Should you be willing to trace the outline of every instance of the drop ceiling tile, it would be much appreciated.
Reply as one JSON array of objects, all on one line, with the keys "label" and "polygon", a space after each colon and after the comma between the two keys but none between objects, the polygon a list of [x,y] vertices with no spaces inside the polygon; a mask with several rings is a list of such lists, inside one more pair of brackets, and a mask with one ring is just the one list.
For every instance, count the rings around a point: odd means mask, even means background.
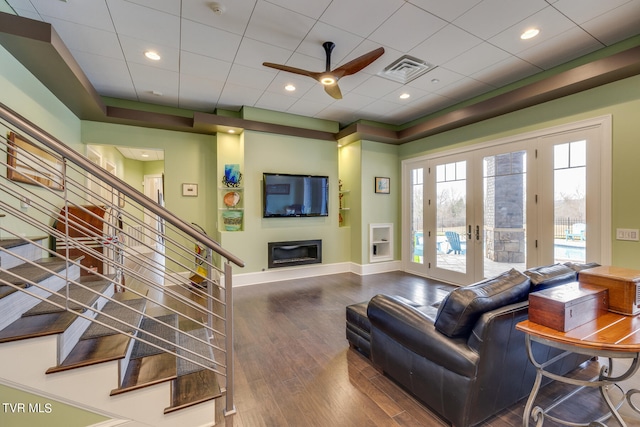
[{"label": "drop ceiling tile", "polygon": [[137,5],[124,0],[108,0],[110,13],[118,34],[144,40],[152,41],[160,45],[179,48],[180,32],[180,18],[176,16],[150,8]]},{"label": "drop ceiling tile", "polygon": [[372,40],[399,50],[406,52],[414,48],[442,28],[446,26],[447,22],[406,2],[401,8],[388,19],[375,31],[368,37]]},{"label": "drop ceiling tile", "polygon": [[290,73],[279,72],[276,76],[266,90],[273,93],[280,93],[278,92],[286,93],[285,86],[289,84],[294,85],[296,89],[293,95],[299,97],[303,95],[312,88],[312,86],[319,84],[315,80],[305,76],[301,76]]},{"label": "drop ceiling tile", "polygon": [[322,15],[332,1],[333,0],[317,0],[311,1],[289,0],[266,0],[268,2],[312,18],[317,20]]},{"label": "drop ceiling tile", "polygon": [[493,89],[490,85],[468,77],[466,77],[436,92],[438,94],[440,94],[449,98],[461,101],[475,97],[485,93]]},{"label": "drop ceiling tile", "polygon": [[242,38],[238,35],[199,23],[183,19],[182,22],[180,46],[185,51],[190,52],[230,62],[235,58]]},{"label": "drop ceiling tile", "polygon": [[324,60],[326,56],[323,44],[325,42],[333,42],[335,45],[331,53],[331,68],[334,69],[349,54],[362,43],[363,38],[348,32],[331,26],[322,22],[317,22],[306,36],[295,52]]},{"label": "drop ceiling tile", "polygon": [[453,25],[448,25],[443,28],[410,51],[409,54],[434,65],[440,65],[471,49],[480,44],[482,40],[463,30]]},{"label": "drop ceiling tile", "polygon": [[126,0],[132,3],[145,7],[154,9],[177,16],[180,16],[181,6],[182,2],[178,2],[174,0]]},{"label": "drop ceiling tile", "polygon": [[227,82],[225,85],[219,100],[217,108],[228,109],[234,111],[239,111],[242,106],[254,106],[257,101],[264,92],[261,90],[233,84]]},{"label": "drop ceiling tile", "polygon": [[54,25],[55,30],[64,42],[65,46],[71,50],[75,50],[107,57],[124,60],[124,56],[117,36],[114,31],[107,31],[55,18],[50,18],[50,22]]},{"label": "drop ceiling tile", "polygon": [[[422,90],[418,88],[406,85],[392,92],[381,98],[383,100],[390,102],[406,107],[417,103],[422,99],[426,97],[433,95],[426,91]],[[405,93],[410,95],[410,97],[405,99],[401,99],[400,96]]]},{"label": "drop ceiling tile", "polygon": [[[552,7],[547,7],[505,30],[490,39],[489,42],[498,47],[512,54],[517,54],[536,45],[541,44],[550,39],[575,27],[575,24],[564,15]],[[523,32],[532,28],[536,28],[541,31],[536,37],[523,41],[520,37]]]},{"label": "drop ceiling tile", "polygon": [[182,17],[197,22],[224,30],[236,34],[243,35],[246,30],[254,8],[256,4],[256,0],[234,0],[231,2],[224,2],[224,13],[221,15],[216,15],[211,8],[211,2],[205,1],[182,1]]},{"label": "drop ceiling tile", "polygon": [[89,80],[93,82],[94,88],[102,95],[110,97],[126,99],[135,99],[137,98],[133,84],[127,65],[124,60],[115,59],[89,53],[80,51],[70,51]]},{"label": "drop ceiling tile", "polygon": [[277,71],[271,71],[265,67],[264,71],[255,69],[240,65],[234,64],[231,68],[227,82],[231,84],[262,90],[265,90],[271,83],[275,77]]},{"label": "drop ceiling tile", "polygon": [[103,0],[90,0],[75,2],[69,2],[45,0],[32,0],[31,2],[45,22],[48,22],[47,18],[50,17],[61,19],[73,22],[83,23],[88,26],[109,31],[113,31],[114,29],[106,2]]},{"label": "drop ceiling tile", "polygon": [[354,92],[349,92],[347,93],[343,92],[343,98],[336,101],[333,105],[339,106],[341,108],[345,108],[351,110],[359,110],[365,107],[375,101],[376,99],[368,96],[359,94]]},{"label": "drop ceiling tile", "polygon": [[232,63],[188,52],[183,52],[180,59],[180,72],[185,75],[223,82],[227,80],[231,67]]},{"label": "drop ceiling tile", "polygon": [[391,16],[395,12],[404,5],[404,0],[333,0],[319,20],[337,28],[342,28],[362,37],[367,37],[371,34]]},{"label": "drop ceiling tile", "polygon": [[472,78],[480,81],[497,88],[517,81],[530,76],[536,73],[543,71],[542,67],[537,67],[529,62],[514,56],[509,57],[490,66],[471,75]]},{"label": "drop ceiling tile", "polygon": [[295,50],[314,25],[315,21],[305,16],[266,2],[262,1],[257,3],[246,31],[245,36],[281,47],[285,49]]},{"label": "drop ceiling tile", "polygon": [[290,107],[289,112],[299,115],[309,117],[313,117],[328,106],[326,103],[319,103],[302,98],[299,99]]},{"label": "drop ceiling tile", "polygon": [[634,3],[627,0],[609,0],[605,1],[599,0],[558,0],[553,6],[570,19],[578,24],[582,24],[600,16],[627,3]]},{"label": "drop ceiling tile", "polygon": [[307,101],[325,105],[325,107],[334,104],[339,101],[333,98],[325,92],[323,86],[320,84],[316,84],[311,87],[301,98]]},{"label": "drop ceiling tile", "polygon": [[224,84],[221,82],[194,76],[182,75],[180,79],[179,100],[181,108],[194,109],[200,111],[208,111],[212,112],[214,110],[222,91]]},{"label": "drop ceiling tile", "polygon": [[[583,28],[604,44],[611,45],[619,41],[621,41],[638,34],[640,27],[640,0],[633,0],[609,12],[584,23]],[[613,21],[616,25],[610,25]]]},{"label": "drop ceiling tile", "polygon": [[[176,72],[179,70],[180,51],[176,48],[127,36],[120,36],[120,42],[126,60],[130,63],[135,63],[155,68],[169,70]],[[149,50],[155,51],[161,56],[160,60],[156,61],[146,58],[144,53]]]},{"label": "drop ceiling tile", "polygon": [[[129,68],[137,94],[139,99],[144,99],[153,103],[159,103],[163,105],[169,105],[169,99],[177,103],[178,99],[179,77],[177,72],[157,68],[135,63],[129,63]],[[162,93],[160,96],[154,94],[153,91]]]},{"label": "drop ceiling tile", "polygon": [[235,63],[258,69],[266,69],[261,63],[268,62],[286,64],[293,54],[293,51],[281,48],[273,45],[249,38],[243,38],[243,39],[239,47],[237,55],[234,61]]},{"label": "drop ceiling tile", "polygon": [[488,67],[509,57],[509,53],[487,42],[483,42],[453,59],[441,65],[442,66],[457,73],[468,76]]},{"label": "drop ceiling tile", "polygon": [[454,24],[482,39],[487,40],[531,15],[547,7],[548,3],[543,0],[530,0],[524,1],[502,0],[484,0],[455,20]]},{"label": "drop ceiling tile", "polygon": [[452,84],[464,78],[464,76],[451,70],[441,67],[437,67],[409,83],[406,85],[418,88],[431,93],[435,93],[441,90],[442,88]]},{"label": "drop ceiling tile", "polygon": [[398,90],[402,85],[402,84],[376,76],[371,76],[360,85],[353,89],[353,92],[367,96],[378,98],[383,97],[395,90]]},{"label": "drop ceiling tile", "polygon": [[254,106],[258,108],[268,109],[268,110],[285,112],[299,99],[292,95],[282,94],[280,93],[264,92],[262,96],[257,100]]},{"label": "drop ceiling tile", "polygon": [[[518,56],[524,60],[541,68],[547,70],[553,67],[592,52],[603,47],[601,43],[596,40],[589,34],[584,31],[578,26],[555,37],[522,52]],[[549,55],[550,51],[553,51],[553,55]]]},{"label": "drop ceiling tile", "polygon": [[483,0],[459,0],[453,1],[431,0],[412,0],[409,2],[426,11],[437,16],[442,19],[451,22],[482,1]]},{"label": "drop ceiling tile", "polygon": [[[10,7],[15,10],[18,9],[22,11],[31,13],[35,14],[36,10],[31,0],[9,0],[5,1],[10,5]],[[19,16],[24,16],[20,13],[18,13]]]}]

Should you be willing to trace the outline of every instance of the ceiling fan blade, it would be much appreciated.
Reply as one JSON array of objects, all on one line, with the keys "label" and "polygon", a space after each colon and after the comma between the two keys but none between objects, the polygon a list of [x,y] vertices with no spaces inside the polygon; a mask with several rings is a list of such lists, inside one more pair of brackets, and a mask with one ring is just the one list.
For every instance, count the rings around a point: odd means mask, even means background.
[{"label": "ceiling fan blade", "polygon": [[331,96],[336,99],[342,99],[342,94],[339,87],[337,83],[330,85],[326,85],[324,86],[325,92],[329,94]]},{"label": "ceiling fan blade", "polygon": [[319,80],[320,76],[323,73],[314,72],[290,66],[272,63],[267,62],[263,62],[263,66],[273,68],[279,70],[293,73],[314,78],[314,79]]},{"label": "ceiling fan blade", "polygon": [[369,65],[381,56],[383,55],[385,51],[383,47],[380,47],[353,60],[335,69],[332,73],[338,78],[349,75],[353,74],[363,69]]}]

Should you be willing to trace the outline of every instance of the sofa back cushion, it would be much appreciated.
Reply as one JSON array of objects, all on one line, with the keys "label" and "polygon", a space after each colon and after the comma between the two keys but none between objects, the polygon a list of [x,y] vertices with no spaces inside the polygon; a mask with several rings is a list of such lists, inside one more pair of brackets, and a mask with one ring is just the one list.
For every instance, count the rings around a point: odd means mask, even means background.
[{"label": "sofa back cushion", "polygon": [[577,280],[577,274],[575,270],[568,266],[563,264],[554,264],[550,265],[532,268],[523,272],[531,279],[531,292],[539,291],[545,289],[564,283],[572,282]]},{"label": "sofa back cushion", "polygon": [[526,300],[528,296],[530,285],[530,279],[515,269],[511,270],[493,278],[482,281],[472,285],[455,289],[442,302],[438,311],[435,323],[436,330],[449,337],[468,337],[476,322],[484,313],[502,306]]}]

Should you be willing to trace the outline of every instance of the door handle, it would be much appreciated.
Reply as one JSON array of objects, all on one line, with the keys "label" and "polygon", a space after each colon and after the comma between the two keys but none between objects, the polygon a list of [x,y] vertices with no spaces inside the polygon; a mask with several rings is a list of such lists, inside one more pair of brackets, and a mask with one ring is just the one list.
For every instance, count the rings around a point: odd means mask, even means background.
[{"label": "door handle", "polygon": [[470,241],[472,238],[472,226],[470,225],[468,225],[468,230],[467,237]]},{"label": "door handle", "polygon": [[476,240],[479,241],[480,239],[480,230],[479,225],[476,225]]}]

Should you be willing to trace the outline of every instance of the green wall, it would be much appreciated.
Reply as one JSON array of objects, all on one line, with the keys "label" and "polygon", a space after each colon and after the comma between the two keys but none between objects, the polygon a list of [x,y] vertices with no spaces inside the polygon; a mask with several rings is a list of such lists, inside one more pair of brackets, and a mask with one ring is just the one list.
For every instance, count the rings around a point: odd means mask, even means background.
[{"label": "green wall", "polygon": [[[220,241],[223,247],[241,256],[246,263],[242,273],[256,272],[267,268],[268,255],[267,250],[267,242],[316,239],[323,239],[323,263],[329,264],[349,261],[349,244],[345,240],[345,234],[338,228],[338,149],[335,142],[305,139],[288,136],[246,131],[239,137],[227,137],[223,140],[221,135],[218,155],[219,181],[222,177],[225,163],[239,163],[243,174],[242,184],[244,215],[243,232],[220,231]],[[298,218],[262,218],[262,172],[320,175],[329,176],[329,217]]]},{"label": "green wall", "polygon": [[478,123],[402,145],[399,149],[399,158],[402,160],[456,147],[466,146],[595,117],[606,115],[612,115],[612,237],[612,264],[623,267],[640,269],[640,242],[615,241],[615,228],[631,228],[640,229],[640,190],[633,184],[640,181],[640,128],[637,121],[640,116],[640,76],[635,76],[586,91]]},{"label": "green wall", "polygon": [[[204,135],[192,133],[161,130],[114,124],[85,121],[82,124],[82,141],[87,144],[114,144],[131,147],[144,147],[164,150],[165,195],[166,207],[187,222],[194,222],[200,224],[211,234],[215,229],[215,215],[210,214],[216,211],[216,187],[212,171],[215,167],[215,153],[216,137],[212,135]],[[198,197],[182,197],[182,183],[198,183]],[[133,187],[140,188],[142,175],[136,174],[137,182],[132,183]],[[142,174],[147,173],[143,166]]]}]

